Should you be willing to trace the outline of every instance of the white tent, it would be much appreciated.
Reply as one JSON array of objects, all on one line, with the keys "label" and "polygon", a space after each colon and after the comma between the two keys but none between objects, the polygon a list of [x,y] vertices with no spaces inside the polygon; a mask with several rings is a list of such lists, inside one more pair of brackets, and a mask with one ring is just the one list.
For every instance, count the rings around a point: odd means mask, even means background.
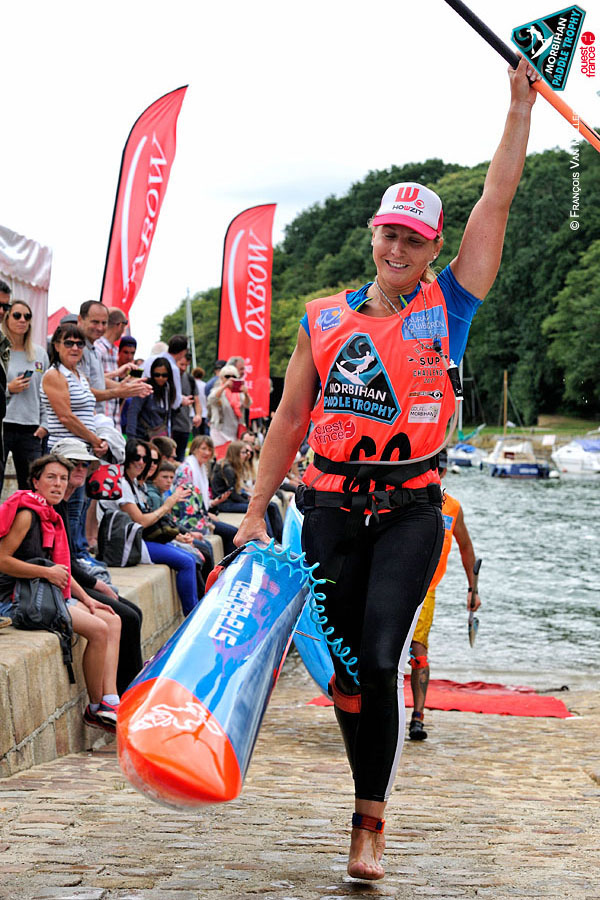
[{"label": "white tent", "polygon": [[47,337],[47,321],[48,299],[52,260],[52,250],[4,226],[0,225],[0,279],[8,283],[12,291],[12,300],[19,299],[26,301],[33,311],[33,337],[35,342],[45,348]]}]

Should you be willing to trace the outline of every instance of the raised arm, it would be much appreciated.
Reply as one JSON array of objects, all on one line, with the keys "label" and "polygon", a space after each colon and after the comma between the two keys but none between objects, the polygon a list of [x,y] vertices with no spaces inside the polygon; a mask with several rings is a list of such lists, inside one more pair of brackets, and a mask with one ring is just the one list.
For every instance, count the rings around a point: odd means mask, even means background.
[{"label": "raised arm", "polygon": [[466,226],[458,254],[451,264],[453,274],[462,286],[480,299],[484,298],[494,282],[500,265],[506,225],[511,204],[520,180],[525,159],[530,125],[531,109],[538,93],[530,86],[528,79],[536,80],[540,77],[529,63],[522,58],[516,70],[509,68],[511,100],[502,138],[488,169],[482,195],[472,211]]},{"label": "raised arm", "polygon": [[310,340],[303,327],[300,327],[297,344],[288,365],[282,399],[274,416],[261,451],[256,484],[247,512],[234,540],[238,547],[253,538],[268,542],[264,519],[265,511],[274,493],[279,487],[295,458],[296,453],[305,435],[318,390],[319,381],[311,350]]}]

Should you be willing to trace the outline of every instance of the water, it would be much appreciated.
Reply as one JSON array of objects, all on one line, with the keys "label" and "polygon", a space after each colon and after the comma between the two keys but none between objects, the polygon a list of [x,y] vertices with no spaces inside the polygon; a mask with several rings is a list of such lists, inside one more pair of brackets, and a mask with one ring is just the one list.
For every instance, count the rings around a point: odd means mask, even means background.
[{"label": "water", "polygon": [[483,559],[479,583],[482,606],[479,612],[479,630],[474,649],[470,647],[467,634],[466,579],[457,544],[454,540],[446,574],[437,591],[435,620],[430,634],[429,653],[432,676],[530,685],[551,690],[564,685],[597,689],[600,684],[600,606],[599,567],[600,482],[575,479],[542,481],[496,479],[476,470],[465,469],[459,474],[448,473],[443,482],[447,490],[461,502],[477,556]]}]

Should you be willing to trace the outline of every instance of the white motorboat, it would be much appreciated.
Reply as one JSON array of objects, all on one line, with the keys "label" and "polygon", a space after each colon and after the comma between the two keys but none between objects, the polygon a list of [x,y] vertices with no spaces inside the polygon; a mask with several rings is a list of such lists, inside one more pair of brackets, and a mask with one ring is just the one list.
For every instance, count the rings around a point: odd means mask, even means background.
[{"label": "white motorboat", "polygon": [[501,438],[497,441],[492,452],[482,460],[482,466],[487,468],[489,473],[494,477],[513,478],[548,478],[550,470],[549,462],[535,456],[531,441]]},{"label": "white motorboat", "polygon": [[584,476],[600,476],[600,438],[585,437],[576,438],[569,443],[558,448],[552,454],[552,458],[557,468],[561,474]]}]

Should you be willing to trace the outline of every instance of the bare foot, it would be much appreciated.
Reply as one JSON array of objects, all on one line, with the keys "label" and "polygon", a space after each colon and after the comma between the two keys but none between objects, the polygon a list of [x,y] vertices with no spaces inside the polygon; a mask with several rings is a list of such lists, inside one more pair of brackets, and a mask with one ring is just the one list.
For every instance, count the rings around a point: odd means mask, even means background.
[{"label": "bare foot", "polygon": [[380,861],[385,845],[385,840],[383,836],[366,830],[353,827],[352,832],[348,866],[347,870],[349,875],[356,878],[371,880],[377,880],[383,878],[385,873]]}]

